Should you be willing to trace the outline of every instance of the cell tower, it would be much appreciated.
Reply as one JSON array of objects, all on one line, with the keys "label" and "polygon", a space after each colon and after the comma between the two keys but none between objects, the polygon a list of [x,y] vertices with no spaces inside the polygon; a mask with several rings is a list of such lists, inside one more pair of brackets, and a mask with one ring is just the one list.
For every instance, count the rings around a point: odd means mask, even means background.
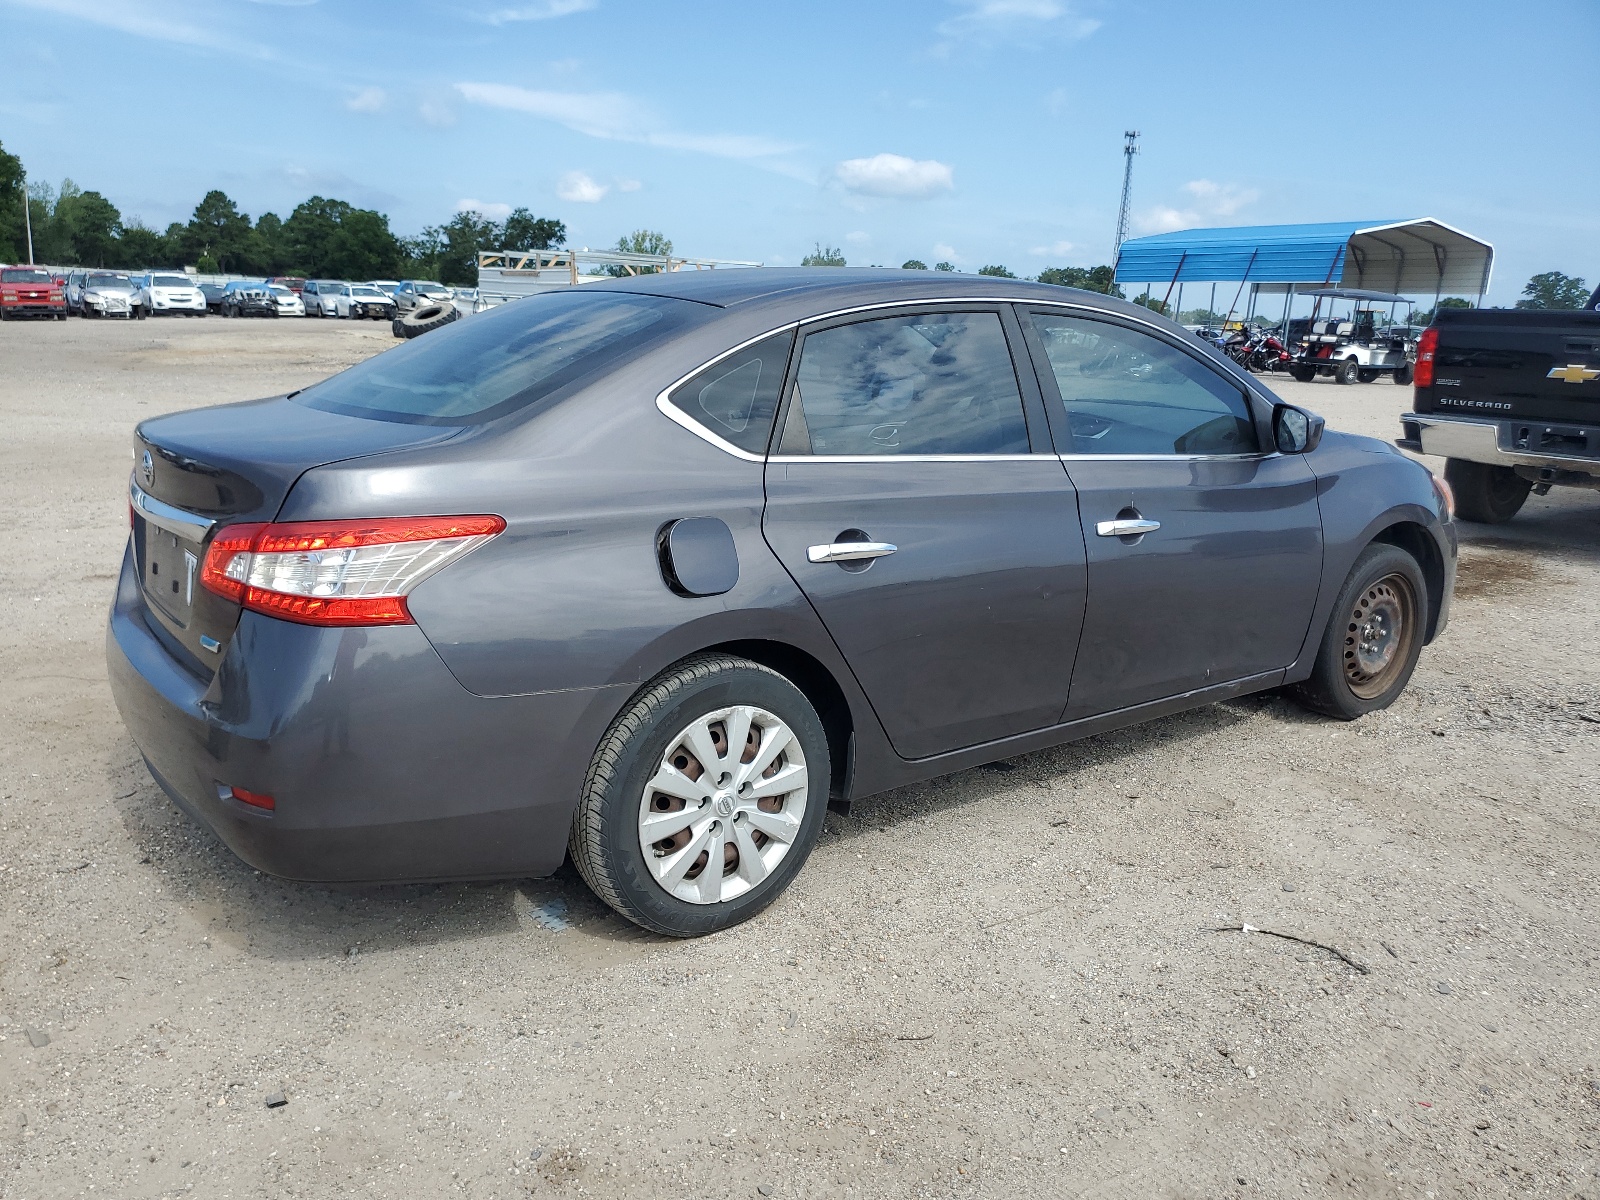
[{"label": "cell tower", "polygon": [[1114,266],[1120,255],[1120,249],[1126,237],[1129,215],[1131,192],[1131,176],[1133,156],[1138,153],[1137,141],[1140,135],[1139,131],[1125,131],[1123,152],[1125,157],[1125,166],[1114,250],[1112,258]]}]

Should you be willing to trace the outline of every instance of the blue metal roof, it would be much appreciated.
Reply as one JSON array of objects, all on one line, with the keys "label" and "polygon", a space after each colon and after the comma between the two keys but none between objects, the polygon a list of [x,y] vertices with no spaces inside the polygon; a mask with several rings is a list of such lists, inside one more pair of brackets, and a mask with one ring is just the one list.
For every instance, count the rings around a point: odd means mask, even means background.
[{"label": "blue metal roof", "polygon": [[1339,283],[1349,242],[1358,231],[1397,223],[1375,220],[1268,226],[1194,229],[1130,239],[1122,244],[1116,272],[1117,282],[1223,281]]}]

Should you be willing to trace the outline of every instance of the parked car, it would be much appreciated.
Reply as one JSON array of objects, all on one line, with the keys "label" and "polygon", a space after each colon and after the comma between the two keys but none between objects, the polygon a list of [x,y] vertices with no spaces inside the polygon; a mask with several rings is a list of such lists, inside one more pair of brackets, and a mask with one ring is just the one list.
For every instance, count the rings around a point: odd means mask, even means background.
[{"label": "parked car", "polygon": [[334,302],[338,288],[343,285],[338,281],[326,280],[308,280],[302,288],[301,295],[305,308],[305,315],[315,317],[332,317],[337,315]]},{"label": "parked car", "polygon": [[106,642],[113,694],[134,741],[167,793],[258,869],[297,879],[363,881],[548,875],[569,854],[592,889],[628,919],[665,935],[705,934],[753,915],[783,891],[817,842],[827,806],[1230,697],[1286,686],[1308,708],[1347,720],[1392,704],[1448,618],[1457,544],[1445,494],[1426,469],[1379,441],[1333,432],[1164,318],[1109,296],[954,274],[749,269],[613,279],[504,305],[413,340],[289,396],[150,418],[137,427],[130,535]]},{"label": "parked car", "polygon": [[301,317],[307,314],[302,298],[286,285],[269,281],[266,285],[276,304],[279,317]]},{"label": "parked car", "polygon": [[334,296],[335,312],[338,317],[363,319],[367,318],[388,320],[395,316],[396,310],[393,300],[383,292],[374,286],[362,284],[344,284]]},{"label": "parked car", "polygon": [[82,309],[82,295],[89,272],[87,269],[68,271],[63,290],[68,313],[72,315],[81,315]]},{"label": "parked car", "polygon": [[132,278],[138,290],[138,300],[151,315],[167,314],[204,317],[208,310],[204,295],[196,282],[183,274],[154,272]]},{"label": "parked car", "polygon": [[1446,457],[1445,478],[1454,490],[1463,519],[1497,524],[1513,518],[1531,492],[1543,495],[1555,486],[1600,490],[1600,288],[1583,311],[1439,308],[1418,344],[1413,411],[1401,417],[1404,435],[1398,445],[1416,452]]},{"label": "parked car", "polygon": [[392,298],[395,292],[400,286],[399,281],[387,280],[372,280],[367,282],[369,286],[375,287]]},{"label": "parked car", "polygon": [[435,282],[411,280],[401,282],[393,294],[398,314],[404,314],[420,304],[437,303],[447,303],[453,300],[451,289]]},{"label": "parked car", "polygon": [[225,284],[201,283],[199,287],[206,301],[208,312],[220,312]]},{"label": "parked car", "polygon": [[234,280],[225,285],[220,307],[221,316],[228,317],[262,316],[277,318],[280,314],[278,299],[265,282]]},{"label": "parked car", "polygon": [[270,284],[281,285],[287,287],[297,295],[300,295],[307,281],[304,277],[272,277],[266,281]]},{"label": "parked car", "polygon": [[86,317],[118,317],[143,319],[148,314],[139,299],[139,290],[128,275],[117,272],[91,272],[84,282],[80,312]]},{"label": "parked car", "polygon": [[16,319],[25,316],[53,317],[65,321],[67,310],[64,286],[45,270],[28,266],[0,267],[0,320]]}]

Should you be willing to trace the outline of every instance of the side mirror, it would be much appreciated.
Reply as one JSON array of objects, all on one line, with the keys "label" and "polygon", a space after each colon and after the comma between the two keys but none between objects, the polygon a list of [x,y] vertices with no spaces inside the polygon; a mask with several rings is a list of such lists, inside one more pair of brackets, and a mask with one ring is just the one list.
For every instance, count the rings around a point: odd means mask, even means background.
[{"label": "side mirror", "polygon": [[1316,449],[1325,428],[1325,422],[1323,418],[1291,405],[1279,404],[1273,409],[1272,424],[1274,438],[1277,449],[1284,454],[1308,453]]}]

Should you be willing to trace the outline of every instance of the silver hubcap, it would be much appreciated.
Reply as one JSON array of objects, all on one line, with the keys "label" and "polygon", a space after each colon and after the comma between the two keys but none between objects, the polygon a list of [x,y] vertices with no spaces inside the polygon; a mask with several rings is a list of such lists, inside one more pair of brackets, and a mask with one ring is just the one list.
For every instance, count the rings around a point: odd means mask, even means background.
[{"label": "silver hubcap", "polygon": [[645,786],[639,808],[639,836],[645,860],[658,884],[674,897],[691,903],[714,904],[737,898],[759,884],[778,866],[798,837],[807,804],[808,776],[800,741],[783,721],[765,710],[743,705],[720,709],[698,718],[671,740],[654,776]]}]

